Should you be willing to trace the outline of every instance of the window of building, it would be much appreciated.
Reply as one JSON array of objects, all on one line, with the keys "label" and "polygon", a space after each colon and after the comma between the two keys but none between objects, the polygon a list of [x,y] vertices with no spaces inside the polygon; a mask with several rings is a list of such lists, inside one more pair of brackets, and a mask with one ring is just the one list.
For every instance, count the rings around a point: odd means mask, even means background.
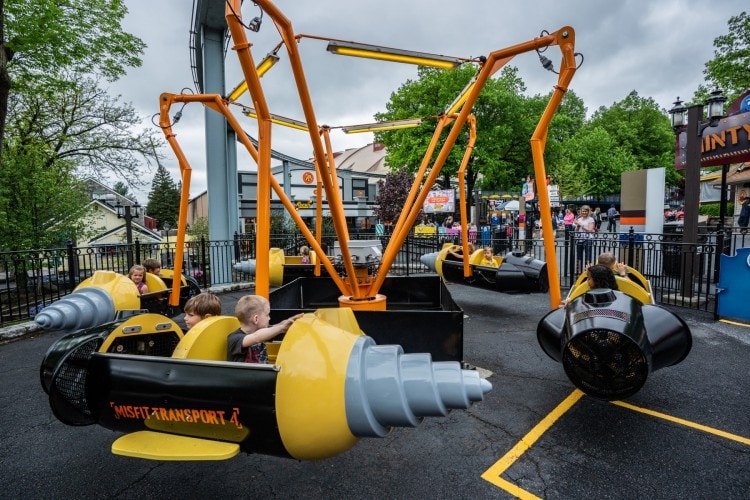
[{"label": "window of building", "polygon": [[366,179],[352,179],[352,199],[356,199],[360,197],[368,198],[368,184]]}]

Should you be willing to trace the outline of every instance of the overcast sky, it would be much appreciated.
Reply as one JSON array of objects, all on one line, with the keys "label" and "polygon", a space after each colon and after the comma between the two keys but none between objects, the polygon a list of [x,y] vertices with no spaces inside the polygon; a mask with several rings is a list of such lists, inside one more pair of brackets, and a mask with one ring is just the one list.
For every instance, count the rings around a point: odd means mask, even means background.
[{"label": "overcast sky", "polygon": [[[713,39],[728,32],[728,19],[747,9],[747,0],[724,0],[710,3],[703,0],[622,0],[614,3],[595,0],[530,0],[525,2],[501,0],[468,0],[461,2],[438,0],[276,0],[277,7],[282,10],[298,33],[461,57],[476,57],[538,37],[542,31],[553,32],[564,26],[572,26],[576,33],[576,50],[586,58],[569,86],[584,102],[590,114],[601,106],[610,106],[635,89],[641,97],[651,97],[666,111],[678,96],[689,100],[703,79],[704,64],[714,56]],[[147,43],[142,67],[128,71],[128,75],[110,87],[112,93],[131,103],[144,118],[143,127],[151,127],[151,116],[158,112],[158,96],[163,92],[178,93],[184,88],[194,90],[189,44],[193,3],[187,0],[127,1],[129,12],[122,27]],[[416,66],[334,56],[326,51],[326,42],[304,39],[300,48],[318,122],[332,126],[373,122],[373,113],[383,111],[391,93],[407,80],[416,78]],[[191,197],[206,190],[202,105],[188,105],[174,131],[192,166]],[[303,118],[282,48],[281,61],[262,80],[272,113],[299,119]],[[517,56],[510,64],[519,68],[519,76],[526,82],[529,95],[548,93],[556,82],[556,75],[542,69],[534,52]],[[312,150],[307,133],[273,126],[273,148],[291,156],[308,160]],[[259,33],[247,33],[256,61],[260,61],[280,40],[273,23],[266,16]],[[371,143],[373,134],[346,135],[337,130],[332,132],[333,147],[336,151]],[[240,69],[231,49],[227,58],[227,93],[241,80]],[[166,164],[176,181],[180,170],[170,149],[165,147]],[[259,9],[247,0],[242,10],[245,22],[259,15]],[[255,170],[247,156],[240,156],[239,170]],[[239,116],[248,133],[254,134],[252,120]],[[555,46],[546,53],[558,65],[559,51]],[[150,185],[149,181],[139,200],[145,202]]]}]

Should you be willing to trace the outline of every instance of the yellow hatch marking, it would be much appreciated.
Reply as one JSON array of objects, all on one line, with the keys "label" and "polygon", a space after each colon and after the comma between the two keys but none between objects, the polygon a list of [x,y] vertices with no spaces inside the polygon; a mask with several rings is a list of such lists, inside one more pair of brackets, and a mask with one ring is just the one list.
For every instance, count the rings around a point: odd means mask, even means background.
[{"label": "yellow hatch marking", "polygon": [[[505,472],[508,468],[540,438],[544,432],[548,429],[585,394],[581,391],[576,389],[529,432],[504,456],[480,476],[484,479],[520,498],[526,498],[530,499],[538,497],[500,478],[500,475]],[[507,488],[507,486],[512,486],[512,490]]]},{"label": "yellow hatch marking", "polygon": [[[481,475],[482,478],[518,498],[525,499],[539,499],[537,496],[500,477],[508,469],[567,411],[584,396],[583,392],[576,389],[543,419],[508,452]],[[665,420],[744,444],[750,445],[750,438],[737,435],[655,411],[639,407],[620,401],[612,401],[611,404],[634,411]]]},{"label": "yellow hatch marking", "polygon": [[652,416],[673,422],[682,425],[715,435],[744,444],[750,445],[750,439],[713,428],[668,415],[648,409],[642,408],[620,401],[613,401],[612,404]]}]

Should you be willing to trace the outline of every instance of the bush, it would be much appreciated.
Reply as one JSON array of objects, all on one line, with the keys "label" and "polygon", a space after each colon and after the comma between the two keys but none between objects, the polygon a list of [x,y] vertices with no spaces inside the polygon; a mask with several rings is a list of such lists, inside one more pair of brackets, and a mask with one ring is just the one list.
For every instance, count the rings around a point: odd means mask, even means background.
[{"label": "bush", "polygon": [[[711,203],[709,204],[704,204],[699,207],[699,214],[718,217],[720,214],[720,203]],[[730,216],[734,213],[734,203],[727,203],[725,215]]]}]

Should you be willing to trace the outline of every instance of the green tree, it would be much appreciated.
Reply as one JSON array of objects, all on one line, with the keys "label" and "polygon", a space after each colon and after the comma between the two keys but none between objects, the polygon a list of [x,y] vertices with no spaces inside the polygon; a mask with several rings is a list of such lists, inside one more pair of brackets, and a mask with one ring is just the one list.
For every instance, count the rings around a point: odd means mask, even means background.
[{"label": "green tree", "polygon": [[[731,104],[737,97],[750,88],[750,17],[745,11],[737,16],[731,17],[728,22],[729,33],[718,37],[714,40],[715,58],[705,64],[704,75],[711,86],[720,88]],[[704,102],[709,93],[705,86],[701,86],[695,97],[695,102]]]},{"label": "green tree", "polygon": [[124,197],[130,199],[135,199],[135,196],[131,193],[129,188],[127,184],[121,181],[117,181],[112,188],[115,192]]},{"label": "green tree", "polygon": [[27,92],[14,93],[9,100],[10,118],[7,129],[8,136],[15,138],[22,143],[34,142],[45,145],[40,154],[45,155],[47,164],[51,166],[60,160],[68,162],[75,167],[72,172],[80,177],[93,176],[100,178],[109,174],[121,179],[126,179],[129,184],[138,186],[144,175],[143,158],[147,165],[155,155],[155,145],[160,141],[155,130],[132,131],[140,124],[140,119],[131,105],[119,103],[100,88],[99,81],[80,74],[60,73],[56,85],[50,87],[45,79],[27,84]]},{"label": "green tree", "polygon": [[77,241],[86,237],[94,230],[88,217],[88,201],[83,185],[71,173],[72,163],[61,160],[50,166],[44,153],[45,144],[39,144],[38,139],[32,139],[25,143],[10,141],[6,146],[7,153],[0,165],[0,248],[4,251],[60,246],[67,240]]},{"label": "green tree", "polygon": [[414,176],[402,168],[401,170],[387,174],[384,180],[378,181],[378,192],[375,198],[377,206],[373,208],[373,212],[380,221],[385,222],[396,222],[398,219],[403,209],[411,187],[414,181]]},{"label": "green tree", "polygon": [[[628,166],[627,170],[634,170],[667,167],[667,182],[672,183],[676,182],[678,175],[674,169],[674,150],[675,138],[668,119],[655,101],[651,98],[640,97],[636,91],[631,91],[623,100],[615,103],[609,108],[601,107],[594,113],[589,123],[590,127],[600,127],[607,132],[616,147],[627,151],[632,158],[633,164]],[[613,191],[600,193],[605,194],[619,192],[619,188]],[[616,180],[619,187],[619,173]]]},{"label": "green tree", "polygon": [[[481,172],[483,189],[520,189],[521,179],[532,173],[533,165],[529,142],[550,96],[525,97],[526,86],[515,67],[507,67],[486,83],[472,111],[477,120],[477,138],[471,162],[467,165],[466,176],[467,191],[472,192]],[[455,70],[447,71],[420,67],[417,81],[408,81],[393,93],[384,113],[375,114],[377,120],[390,120],[423,117],[424,127],[380,132],[375,138],[384,143],[388,151],[387,164],[393,169],[404,167],[410,172],[416,172],[432,137],[435,115],[441,113],[453,100],[477,72],[473,66],[465,65]],[[581,100],[569,91],[551,125],[547,146],[549,154],[548,161],[558,158],[562,152],[558,144],[572,135],[585,119],[585,108]],[[450,179],[456,176],[464,151],[459,145],[467,141],[463,136],[451,153],[442,171],[442,186],[450,187]],[[445,130],[443,140],[449,131]]]},{"label": "green tree", "polygon": [[[122,31],[120,24],[126,11],[122,0],[63,0],[19,0],[8,3],[0,1],[0,151],[4,160],[0,175],[0,186],[13,190],[13,196],[22,196],[22,203],[6,203],[3,218],[12,221],[18,238],[11,240],[15,248],[37,247],[47,241],[54,242],[81,238],[88,201],[81,193],[77,179],[91,174],[101,179],[111,172],[137,186],[137,180],[143,177],[139,160],[155,156],[155,132],[134,133],[133,129],[140,121],[131,107],[108,97],[99,84],[101,79],[113,80],[122,75],[128,66],[138,66],[144,45],[139,39]],[[41,230],[47,231],[48,237],[34,233]],[[25,180],[35,185],[23,189]]]},{"label": "green tree", "polygon": [[160,164],[159,165],[152,181],[152,187],[149,193],[146,211],[147,215],[156,219],[158,228],[164,228],[166,223],[171,228],[176,228],[179,212],[180,194],[180,189],[164,166]]},{"label": "green tree", "polygon": [[[387,149],[386,163],[394,172],[403,169],[413,173],[417,171],[430,142],[435,124],[435,119],[465,86],[475,73],[473,65],[465,65],[455,70],[447,71],[424,67],[418,69],[418,81],[409,80],[391,95],[391,99],[386,105],[386,111],[375,115],[375,120],[384,121],[424,117],[424,125],[417,128],[402,129],[375,133],[375,139],[385,145]],[[456,173],[463,153],[455,147],[444,165],[441,184],[446,188],[450,186],[450,177]],[[443,137],[447,136],[447,129]]]},{"label": "green tree", "polygon": [[636,169],[634,156],[624,147],[620,146],[617,142],[602,126],[587,126],[582,129],[566,143],[564,155],[560,162],[556,178],[561,190],[566,197],[576,197],[586,195],[593,195],[599,197],[603,195],[620,192],[621,172]]},{"label": "green tree", "polygon": [[205,241],[209,239],[209,220],[207,216],[202,216],[194,220],[193,224],[190,225],[187,230],[187,234],[194,240],[200,240],[202,237]]},{"label": "green tree", "polygon": [[[564,96],[557,112],[551,122],[545,152],[545,162],[548,173],[552,172],[555,164],[563,154],[565,143],[573,137],[587,122],[586,117],[587,110],[582,99],[570,89]],[[538,95],[530,98],[531,103],[530,108],[535,127],[544,110],[547,106],[552,95],[550,93],[544,96]]]},{"label": "green tree", "polygon": [[[35,91],[13,93],[9,99],[10,112],[4,149],[3,167],[0,171],[0,186],[19,188],[11,194],[13,198],[23,193],[23,202],[5,205],[4,218],[15,221],[5,227],[14,227],[14,237],[6,241],[19,250],[47,242],[81,238],[82,226],[71,221],[85,212],[89,201],[86,197],[70,194],[78,192],[79,179],[89,176],[101,178],[112,172],[119,178],[133,179],[132,184],[137,185],[142,177],[142,163],[139,156],[147,159],[154,154],[155,131],[135,133],[130,131],[139,121],[131,106],[118,104],[99,88],[96,81],[80,75],[65,80],[61,79],[53,86],[44,85],[45,79],[30,83],[26,87]],[[37,182],[34,188],[24,189],[17,184],[30,181]],[[55,227],[48,237],[37,234],[39,230],[46,230]],[[38,215],[47,213],[52,215],[40,223]],[[30,207],[45,207],[34,212],[34,217],[29,214]]]},{"label": "green tree", "polygon": [[79,73],[97,73],[108,79],[113,80],[123,75],[126,67],[140,67],[142,53],[145,45],[140,39],[122,30],[121,23],[127,11],[123,0],[17,0],[6,4],[0,0],[0,146],[3,142],[10,93],[21,91],[26,84],[67,70]]}]

